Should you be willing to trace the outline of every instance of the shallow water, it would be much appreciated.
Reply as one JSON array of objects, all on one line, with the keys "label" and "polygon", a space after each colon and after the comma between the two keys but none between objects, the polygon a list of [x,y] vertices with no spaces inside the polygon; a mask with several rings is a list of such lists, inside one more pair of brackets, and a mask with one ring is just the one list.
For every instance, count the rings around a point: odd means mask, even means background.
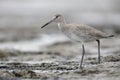
[{"label": "shallow water", "polygon": [[54,35],[56,34],[47,35],[43,34],[45,35],[41,35],[41,36],[31,40],[27,40],[15,41],[17,42],[10,41],[2,43],[0,43],[0,49],[13,49],[23,51],[36,51],[43,50],[43,48],[49,45],[51,45],[58,42],[64,42],[69,40],[63,35],[61,34]]}]

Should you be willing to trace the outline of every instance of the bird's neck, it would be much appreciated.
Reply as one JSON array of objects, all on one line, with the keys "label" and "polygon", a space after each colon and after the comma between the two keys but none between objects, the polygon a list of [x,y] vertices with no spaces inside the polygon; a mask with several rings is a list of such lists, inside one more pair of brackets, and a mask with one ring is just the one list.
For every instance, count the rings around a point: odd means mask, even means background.
[{"label": "bird's neck", "polygon": [[63,19],[58,23],[57,23],[60,30],[62,27],[65,27],[63,26],[67,24],[66,23],[65,19]]}]

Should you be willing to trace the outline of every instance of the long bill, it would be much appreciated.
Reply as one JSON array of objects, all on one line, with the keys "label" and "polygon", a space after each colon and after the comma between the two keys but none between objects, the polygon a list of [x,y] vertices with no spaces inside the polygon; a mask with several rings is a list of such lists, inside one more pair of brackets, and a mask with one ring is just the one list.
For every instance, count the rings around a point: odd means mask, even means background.
[{"label": "long bill", "polygon": [[48,22],[41,27],[42,28],[43,28],[55,20],[57,18],[54,18]]}]

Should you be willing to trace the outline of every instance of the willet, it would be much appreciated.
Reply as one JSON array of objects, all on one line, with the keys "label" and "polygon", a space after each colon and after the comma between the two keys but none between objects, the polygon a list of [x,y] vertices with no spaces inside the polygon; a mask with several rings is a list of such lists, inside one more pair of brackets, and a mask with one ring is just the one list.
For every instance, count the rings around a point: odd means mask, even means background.
[{"label": "willet", "polygon": [[100,57],[100,39],[104,38],[113,37],[113,35],[109,35],[105,33],[94,28],[87,25],[81,24],[67,24],[63,16],[59,14],[55,15],[52,19],[53,20],[51,20],[45,24],[40,28],[42,28],[46,26],[52,22],[56,22],[57,23],[59,28],[67,37],[76,42],[78,42],[82,43],[82,53],[81,62],[79,64],[79,68],[82,68],[83,58],[84,58],[85,50],[84,43],[87,42],[93,41],[97,41],[98,45],[98,62],[99,64],[101,60]]}]

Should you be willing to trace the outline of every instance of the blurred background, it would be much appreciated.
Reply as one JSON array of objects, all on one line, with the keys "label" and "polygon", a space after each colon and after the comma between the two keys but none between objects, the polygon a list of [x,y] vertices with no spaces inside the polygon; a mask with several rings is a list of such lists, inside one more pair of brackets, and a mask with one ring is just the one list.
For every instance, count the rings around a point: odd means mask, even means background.
[{"label": "blurred background", "polygon": [[80,23],[87,24],[91,26],[96,27],[99,29],[108,33],[118,35],[120,32],[120,10],[119,3],[120,5],[120,0],[51,0],[53,1],[49,0],[0,0],[0,49],[14,49],[26,51],[33,51],[40,50],[44,49],[41,47],[57,42],[59,42],[68,40],[59,30],[56,24],[53,23],[48,26],[44,29],[39,28],[45,23],[51,19],[55,14],[62,14],[65,18],[68,23]]}]

